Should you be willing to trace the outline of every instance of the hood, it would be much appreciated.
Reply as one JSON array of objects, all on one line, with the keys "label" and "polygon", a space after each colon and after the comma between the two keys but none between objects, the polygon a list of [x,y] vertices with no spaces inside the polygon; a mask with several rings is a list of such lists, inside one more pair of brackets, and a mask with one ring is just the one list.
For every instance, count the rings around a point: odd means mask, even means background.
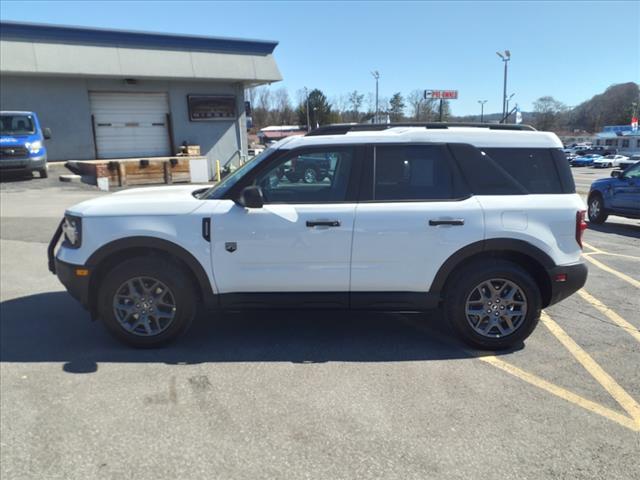
[{"label": "hood", "polygon": [[201,200],[194,197],[193,192],[208,187],[208,185],[190,185],[181,186],[168,186],[132,189],[98,197],[75,205],[66,210],[71,214],[81,216],[128,216],[151,215],[178,215],[189,214],[203,204],[207,200]]},{"label": "hood", "polygon": [[41,137],[36,133],[32,134],[21,134],[17,135],[13,134],[9,135],[4,135],[4,134],[0,136],[0,146],[4,147],[9,146],[21,146],[28,142],[32,142],[34,141],[41,140]]}]

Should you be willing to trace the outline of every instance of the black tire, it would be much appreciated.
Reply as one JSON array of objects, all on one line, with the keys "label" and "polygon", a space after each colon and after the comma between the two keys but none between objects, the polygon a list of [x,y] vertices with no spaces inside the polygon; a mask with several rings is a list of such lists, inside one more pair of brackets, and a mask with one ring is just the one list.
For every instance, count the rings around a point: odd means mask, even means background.
[{"label": "black tire", "polygon": [[[473,262],[466,266],[456,271],[447,283],[444,298],[444,312],[452,328],[465,343],[480,349],[497,350],[509,348],[521,344],[532,332],[538,323],[541,311],[541,296],[540,289],[533,277],[523,268],[515,263],[499,259],[487,259]],[[503,336],[486,336],[478,333],[472,325],[466,313],[467,300],[471,297],[477,286],[492,279],[503,279],[516,285],[524,295],[526,302],[526,312],[513,332]]]},{"label": "black tire", "polygon": [[590,223],[597,224],[602,224],[608,219],[608,214],[604,208],[604,202],[602,196],[598,193],[594,193],[589,197],[588,202],[588,216]]},{"label": "black tire", "polygon": [[38,170],[39,176],[41,178],[48,178],[48,170],[46,167]]},{"label": "black tire", "polygon": [[295,172],[287,172],[285,175],[287,179],[290,183],[295,183],[299,182],[300,178]]},{"label": "black tire", "polygon": [[[99,287],[98,298],[98,314],[110,333],[122,342],[137,348],[153,348],[162,346],[174,340],[187,330],[195,316],[197,299],[195,293],[193,283],[182,267],[167,259],[151,256],[133,258],[125,261],[115,267],[106,274]],[[114,304],[116,295],[127,281],[139,277],[154,279],[162,283],[168,288],[170,297],[174,302],[175,308],[173,318],[163,330],[156,334],[145,336],[128,331],[121,324],[116,315]]]}]

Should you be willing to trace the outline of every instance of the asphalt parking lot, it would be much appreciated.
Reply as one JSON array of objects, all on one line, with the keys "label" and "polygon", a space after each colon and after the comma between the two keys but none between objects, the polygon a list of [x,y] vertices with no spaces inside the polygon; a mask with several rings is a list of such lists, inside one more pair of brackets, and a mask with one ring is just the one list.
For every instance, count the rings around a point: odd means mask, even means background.
[{"label": "asphalt parking lot", "polygon": [[[10,178],[0,182],[0,477],[4,479],[265,479],[269,478],[342,479],[376,478],[395,479],[630,479],[640,477],[640,222],[611,216],[606,224],[586,230],[584,252],[591,272],[584,290],[546,311],[538,328],[521,349],[493,354],[469,350],[452,338],[436,313],[428,317],[404,314],[277,312],[269,314],[227,314],[216,319],[203,318],[176,344],[163,350],[139,351],[120,346],[68,295],[46,266],[46,246],[66,206],[103,193],[88,185],[58,183],[56,165],[49,180]],[[579,189],[593,177],[608,176],[611,170],[573,169]]]}]

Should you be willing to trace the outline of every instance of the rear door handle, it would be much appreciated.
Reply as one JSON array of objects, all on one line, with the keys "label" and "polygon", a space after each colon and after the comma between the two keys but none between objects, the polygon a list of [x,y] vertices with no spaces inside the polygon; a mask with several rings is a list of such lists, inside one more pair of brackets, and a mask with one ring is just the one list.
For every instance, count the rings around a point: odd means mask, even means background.
[{"label": "rear door handle", "polygon": [[340,221],[335,220],[329,221],[322,220],[319,220],[315,221],[306,221],[306,226],[309,227],[323,226],[328,227],[338,227],[341,225]]},{"label": "rear door handle", "polygon": [[434,220],[429,220],[429,226],[449,225],[456,226],[460,226],[464,225],[464,219],[438,219]]}]

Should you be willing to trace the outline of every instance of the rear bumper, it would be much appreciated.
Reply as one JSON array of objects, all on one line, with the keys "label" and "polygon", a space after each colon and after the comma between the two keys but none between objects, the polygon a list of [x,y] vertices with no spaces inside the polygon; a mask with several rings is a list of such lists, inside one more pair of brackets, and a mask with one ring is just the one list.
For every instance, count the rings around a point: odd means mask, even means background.
[{"label": "rear bumper", "polygon": [[[581,261],[573,264],[554,267],[548,271],[551,287],[551,293],[548,305],[552,305],[559,302],[568,297],[580,289],[585,285],[588,273],[588,269],[585,262]],[[566,276],[564,281],[558,281],[559,276]]]}]

